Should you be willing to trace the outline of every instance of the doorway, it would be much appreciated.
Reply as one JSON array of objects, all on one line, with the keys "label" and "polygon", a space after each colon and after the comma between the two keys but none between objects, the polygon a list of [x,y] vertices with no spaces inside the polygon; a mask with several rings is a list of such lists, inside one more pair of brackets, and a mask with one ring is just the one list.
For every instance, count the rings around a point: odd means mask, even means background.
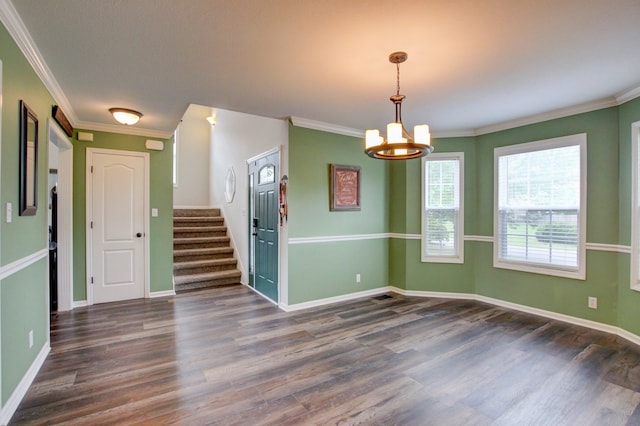
[{"label": "doorway", "polygon": [[274,150],[257,157],[248,160],[249,203],[249,224],[249,284],[257,291],[274,302],[279,303],[279,287],[278,274],[279,258],[278,254],[279,208],[279,194],[280,154],[279,150]]},{"label": "doorway", "polygon": [[149,153],[87,148],[87,304],[101,303],[147,297],[149,293],[148,270],[148,240],[149,226],[146,213],[149,203]]},{"label": "doorway", "polygon": [[[73,199],[73,146],[66,135],[50,118],[47,124],[47,130],[49,150],[49,169],[53,171],[56,190],[56,212],[55,225],[53,222],[54,218],[50,216],[50,226],[55,226],[55,272],[55,276],[50,275],[50,279],[55,279],[57,285],[55,290],[51,287],[50,292],[56,291],[57,294],[49,294],[56,297],[57,311],[67,311],[72,309],[73,305]],[[52,209],[54,201],[50,199]]]}]

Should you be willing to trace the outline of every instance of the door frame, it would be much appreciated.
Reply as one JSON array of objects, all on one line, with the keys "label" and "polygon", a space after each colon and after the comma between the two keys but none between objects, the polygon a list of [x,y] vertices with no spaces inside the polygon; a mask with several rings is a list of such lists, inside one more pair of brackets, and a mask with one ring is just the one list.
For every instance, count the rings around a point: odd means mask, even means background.
[{"label": "door frame", "polygon": [[86,168],[85,172],[86,192],[86,214],[85,221],[86,243],[86,287],[87,305],[93,305],[93,291],[91,280],[93,273],[93,260],[91,223],[93,215],[93,208],[91,201],[93,185],[93,175],[91,171],[91,167],[94,154],[102,154],[139,157],[143,158],[145,168],[144,173],[143,192],[143,220],[145,237],[144,240],[144,264],[143,268],[144,272],[144,298],[150,298],[150,223],[148,214],[150,203],[150,180],[149,176],[150,172],[150,157],[148,152],[106,149],[100,148],[88,148],[86,150]]},{"label": "door frame", "polygon": [[48,143],[53,143],[58,149],[58,179],[57,183],[58,189],[58,249],[57,253],[58,271],[58,311],[70,311],[73,307],[73,187],[73,145],[69,140],[67,136],[50,117],[47,122],[47,129]]},{"label": "door frame", "polygon": [[[283,148],[279,145],[252,157],[246,160],[247,192],[247,225],[248,247],[248,281],[247,286],[255,292],[272,303],[279,306],[282,299],[282,289],[281,260],[282,242],[281,238],[282,232],[282,227],[278,224],[278,233],[277,237],[278,241],[277,260],[278,281],[277,286],[278,302],[274,301],[259,292],[255,288],[255,248],[251,241],[253,237],[252,234],[252,220],[254,204],[252,189],[249,184],[250,166],[253,162],[273,154],[278,154],[278,169],[277,184],[279,185],[282,175]],[[250,253],[253,246],[254,253]],[[279,200],[277,206],[279,209]],[[253,183],[255,188],[256,182]]]}]

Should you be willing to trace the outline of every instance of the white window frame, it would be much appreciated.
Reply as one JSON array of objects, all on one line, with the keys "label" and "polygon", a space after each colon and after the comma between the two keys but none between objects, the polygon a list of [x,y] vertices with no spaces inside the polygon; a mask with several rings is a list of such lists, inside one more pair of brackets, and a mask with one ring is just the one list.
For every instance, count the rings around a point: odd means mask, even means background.
[{"label": "white window frame", "polygon": [[640,291],[640,205],[640,181],[639,183],[640,175],[638,168],[640,167],[640,121],[632,123],[631,134],[632,156],[632,180],[631,225],[632,229],[631,254],[630,288],[636,291]]},{"label": "white window frame", "polygon": [[[421,174],[421,261],[433,263],[464,263],[464,152],[451,152],[449,153],[435,153],[423,158],[421,166],[422,171]],[[455,243],[458,250],[456,255],[446,256],[439,256],[427,255],[425,252],[425,235],[427,230],[425,228],[426,214],[426,210],[425,206],[426,202],[426,163],[436,161],[449,161],[454,160],[459,161],[459,180],[458,184],[459,208],[456,226],[457,234]]]},{"label": "white window frame", "polygon": [[[586,279],[586,225],[587,207],[586,200],[587,164],[586,160],[587,150],[587,133],[583,133],[556,138],[494,148],[494,242],[493,267],[500,268],[584,280]],[[500,259],[499,246],[499,160],[502,156],[546,150],[576,145],[580,146],[580,195],[579,218],[579,234],[577,252],[578,267],[566,267],[555,265]]]}]

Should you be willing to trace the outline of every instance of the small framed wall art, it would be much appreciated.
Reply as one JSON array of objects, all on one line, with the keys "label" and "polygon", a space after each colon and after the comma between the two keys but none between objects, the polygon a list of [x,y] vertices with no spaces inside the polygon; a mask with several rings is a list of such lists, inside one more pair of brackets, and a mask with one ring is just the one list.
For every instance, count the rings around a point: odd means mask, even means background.
[{"label": "small framed wall art", "polygon": [[330,211],[361,211],[360,180],[361,167],[357,166],[330,164]]}]

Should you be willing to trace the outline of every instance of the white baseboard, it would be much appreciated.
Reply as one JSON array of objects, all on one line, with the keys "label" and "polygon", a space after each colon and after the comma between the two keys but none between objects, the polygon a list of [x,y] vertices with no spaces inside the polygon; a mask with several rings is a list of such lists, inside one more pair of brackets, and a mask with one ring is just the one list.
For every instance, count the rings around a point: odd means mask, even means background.
[{"label": "white baseboard", "polygon": [[163,291],[152,292],[149,294],[149,298],[155,298],[171,296],[175,296],[176,294],[174,290],[167,290]]},{"label": "white baseboard", "polygon": [[256,294],[263,298],[267,301],[275,305],[276,306],[280,306],[276,302],[267,297],[266,296],[247,284],[241,282],[241,285],[243,285],[251,290]]},{"label": "white baseboard", "polygon": [[400,294],[405,296],[470,300],[478,301],[518,311],[532,314],[576,325],[585,327],[619,336],[632,343],[640,346],[640,336],[619,327],[594,321],[541,309],[480,295],[468,293],[457,293],[407,290],[392,286],[387,286],[375,289],[295,304],[291,305],[281,304],[278,306],[283,310],[288,312],[317,307],[390,292]]},{"label": "white baseboard", "polygon": [[290,312],[309,308],[322,306],[335,303],[353,300],[359,298],[382,294],[392,291],[396,288],[387,286],[369,290],[337,296],[306,302],[290,305],[282,303],[278,306],[286,312]]},{"label": "white baseboard", "polygon": [[86,300],[82,300],[80,301],[73,301],[72,308],[73,309],[77,308],[82,307],[88,306],[88,301]]},{"label": "white baseboard", "polygon": [[31,365],[16,388],[0,411],[0,425],[7,425],[29,388],[46,359],[50,351],[49,340],[44,345]]}]

